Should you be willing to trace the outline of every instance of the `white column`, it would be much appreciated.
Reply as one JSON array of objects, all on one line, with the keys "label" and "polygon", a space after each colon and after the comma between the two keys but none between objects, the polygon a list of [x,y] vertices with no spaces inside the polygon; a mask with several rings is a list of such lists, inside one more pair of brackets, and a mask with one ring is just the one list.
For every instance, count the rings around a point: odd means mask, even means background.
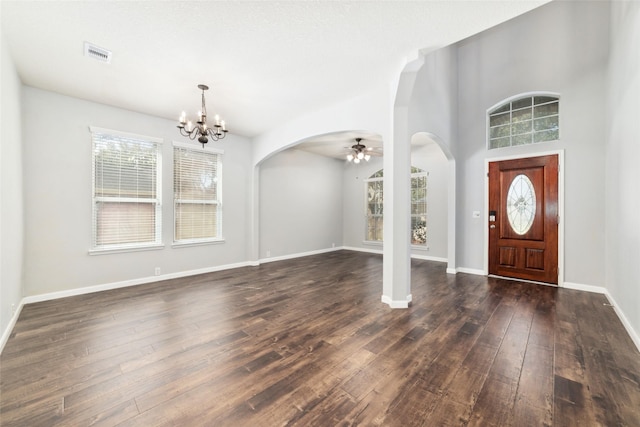
[{"label": "white column", "polygon": [[411,134],[409,119],[409,108],[418,72],[424,63],[424,58],[421,56],[404,67],[399,79],[393,113],[393,140],[384,142],[384,204],[383,209],[384,221],[383,238],[384,242],[383,257],[383,290],[382,301],[392,308],[407,308],[412,300],[411,289],[411,253],[410,224],[411,146],[410,142]]},{"label": "white column", "polygon": [[[392,308],[407,308],[411,300],[411,281],[410,264],[411,260],[410,221],[410,141],[407,131],[407,107],[395,108],[394,123],[394,140],[388,144],[385,141],[384,156],[384,222],[383,237],[384,241],[383,260],[383,290],[382,301]],[[387,145],[392,145],[390,150]]]}]

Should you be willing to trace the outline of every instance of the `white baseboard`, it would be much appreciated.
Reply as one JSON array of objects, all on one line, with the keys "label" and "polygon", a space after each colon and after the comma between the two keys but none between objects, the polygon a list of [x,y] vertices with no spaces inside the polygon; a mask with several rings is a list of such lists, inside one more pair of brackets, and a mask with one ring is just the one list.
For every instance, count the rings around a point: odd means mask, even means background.
[{"label": "white baseboard", "polygon": [[242,263],[229,264],[225,265],[185,271],[141,278],[86,287],[30,296],[23,298],[23,303],[27,304],[68,297],[121,288],[156,282],[161,281],[185,277],[242,267],[251,266],[251,262],[240,262]]},{"label": "white baseboard", "polygon": [[[251,261],[180,272],[110,283],[25,297],[22,299],[0,339],[0,354],[11,334],[24,305],[32,303],[115,289],[178,278],[249,266],[258,266],[264,262],[271,262],[342,250],[348,250],[381,254],[383,251],[351,247],[338,247],[263,259],[256,261]],[[610,294],[606,288],[569,282],[563,282],[563,288],[596,293],[604,294],[611,304],[633,342],[640,352],[640,337],[626,317],[615,300]],[[411,293],[406,300],[392,300],[384,294],[380,300],[392,308],[408,308],[412,298]],[[459,267],[455,269],[447,268],[448,274],[464,273],[478,275],[485,275],[483,270]],[[427,259],[446,263],[446,259],[422,256],[411,256],[420,259]]]},{"label": "white baseboard", "polygon": [[344,246],[342,249],[347,250],[359,252],[369,253],[382,255],[384,250],[380,249],[372,249],[357,247]]},{"label": "white baseboard", "polygon": [[480,269],[475,269],[462,267],[458,267],[454,270],[459,273],[463,273],[476,275],[480,275],[484,276],[486,275],[484,271]]},{"label": "white baseboard", "polygon": [[22,309],[24,305],[24,298],[19,304],[13,315],[10,320],[10,321],[2,335],[0,339],[0,354],[2,353],[3,349],[9,338],[18,319]]},{"label": "white baseboard", "polygon": [[607,292],[606,288],[597,286],[581,284],[577,283],[569,282],[564,281],[562,287],[568,289],[584,291],[593,293],[606,294]]},{"label": "white baseboard", "polygon": [[630,337],[636,346],[639,352],[640,350],[640,335],[634,329],[615,300],[605,288],[605,295],[613,307],[618,317],[625,328]]},{"label": "white baseboard", "polygon": [[345,248],[343,247],[332,247],[334,248],[329,248],[311,251],[301,253],[297,253],[280,256],[274,257],[263,258],[259,260],[258,264],[285,260],[303,257],[325,253],[337,251]]},{"label": "white baseboard", "polygon": [[[411,259],[417,259],[431,261],[442,262],[446,263],[449,260],[446,258],[427,255],[411,254]],[[356,247],[342,247],[341,249],[354,251],[368,253],[383,255],[383,249],[372,249]]]},{"label": "white baseboard", "polygon": [[426,255],[416,255],[412,254],[410,258],[416,259],[440,262],[445,263],[449,262],[447,258],[438,257]]},{"label": "white baseboard", "polygon": [[385,295],[383,295],[382,294],[381,301],[386,304],[390,306],[389,307],[394,309],[396,308],[400,309],[404,309],[408,308],[412,300],[412,296],[410,293],[405,300],[393,300],[389,297]]},{"label": "white baseboard", "polygon": [[618,304],[605,287],[581,284],[569,282],[564,282],[564,288],[588,292],[603,294],[607,299],[613,308],[616,314],[625,328],[628,334],[638,350],[640,352],[640,336],[628,320]]}]

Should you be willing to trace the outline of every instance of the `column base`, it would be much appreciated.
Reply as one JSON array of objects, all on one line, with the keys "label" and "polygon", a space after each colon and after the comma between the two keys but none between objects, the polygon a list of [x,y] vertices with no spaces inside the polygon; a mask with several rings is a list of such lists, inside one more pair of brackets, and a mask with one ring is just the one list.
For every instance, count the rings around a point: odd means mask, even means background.
[{"label": "column base", "polygon": [[412,296],[410,293],[406,298],[405,300],[393,300],[389,297],[385,295],[382,295],[381,300],[383,303],[387,304],[391,308],[405,308],[405,309],[409,307],[412,300]]}]

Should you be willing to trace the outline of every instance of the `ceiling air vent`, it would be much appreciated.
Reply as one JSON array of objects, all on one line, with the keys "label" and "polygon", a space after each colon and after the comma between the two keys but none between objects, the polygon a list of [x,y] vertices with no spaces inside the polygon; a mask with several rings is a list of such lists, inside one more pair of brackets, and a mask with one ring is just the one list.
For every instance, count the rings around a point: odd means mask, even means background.
[{"label": "ceiling air vent", "polygon": [[112,52],[106,49],[99,47],[88,42],[84,42],[84,55],[102,62],[109,63],[111,62]]}]

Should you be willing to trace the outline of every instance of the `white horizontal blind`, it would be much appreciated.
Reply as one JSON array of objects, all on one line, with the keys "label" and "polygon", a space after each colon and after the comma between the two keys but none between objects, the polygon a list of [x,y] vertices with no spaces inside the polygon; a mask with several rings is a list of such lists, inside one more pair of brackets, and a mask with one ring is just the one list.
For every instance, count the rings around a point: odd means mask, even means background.
[{"label": "white horizontal blind", "polygon": [[93,249],[119,249],[141,247],[156,245],[161,243],[161,210],[159,169],[160,161],[159,143],[153,138],[146,139],[142,137],[92,128],[93,150]]},{"label": "white horizontal blind", "polygon": [[219,240],[221,236],[221,217],[220,186],[221,158],[220,154],[198,149],[193,149],[174,145],[174,241],[181,243],[209,241]]}]

